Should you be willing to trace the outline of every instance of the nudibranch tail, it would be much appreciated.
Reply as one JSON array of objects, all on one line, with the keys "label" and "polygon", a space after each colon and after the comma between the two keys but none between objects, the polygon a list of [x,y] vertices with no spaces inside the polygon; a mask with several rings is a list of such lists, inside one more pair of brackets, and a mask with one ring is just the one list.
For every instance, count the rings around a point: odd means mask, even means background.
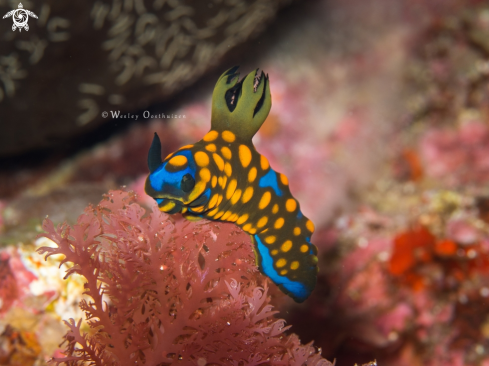
[{"label": "nudibranch tail", "polygon": [[212,115],[211,124],[212,130],[219,131],[223,131],[227,130],[232,132],[242,140],[250,140],[257,132],[265,120],[271,108],[271,96],[268,76],[263,73],[258,74],[258,69],[251,72],[239,81],[238,67],[233,67],[224,73],[217,82],[213,93],[212,106]]},{"label": "nudibranch tail", "polygon": [[252,237],[258,268],[284,292],[298,302],[304,301],[314,289],[318,270],[317,248],[310,242],[314,229],[313,223],[302,214],[299,203],[291,194],[286,176],[273,170],[266,157],[257,152],[251,139],[265,120],[271,108],[270,86],[268,76],[255,70],[239,81],[236,67],[225,72],[217,82],[213,95],[211,130],[199,141],[192,145],[186,145],[161,160],[161,143],[156,133],[148,155],[148,164],[150,171],[144,190],[157,201],[160,210],[171,214],[180,212],[190,220],[205,218],[211,220],[235,223]]}]

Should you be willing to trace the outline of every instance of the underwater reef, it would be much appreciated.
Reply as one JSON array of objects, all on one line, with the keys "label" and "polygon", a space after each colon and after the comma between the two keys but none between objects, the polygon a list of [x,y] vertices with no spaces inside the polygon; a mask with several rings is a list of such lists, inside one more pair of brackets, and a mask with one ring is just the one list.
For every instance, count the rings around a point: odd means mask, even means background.
[{"label": "underwater reef", "polygon": [[147,154],[155,132],[161,137],[162,158],[198,140],[208,132],[212,105],[211,84],[188,89],[188,98],[164,112],[186,118],[159,118],[143,123],[139,121],[63,160],[54,160],[31,169],[16,160],[11,174],[0,174],[0,268],[0,364],[16,366],[72,365],[81,364],[210,365],[287,364],[292,365],[489,366],[489,88],[489,7],[484,1],[438,0],[421,1],[349,0],[294,3],[277,15],[280,25],[263,34],[257,47],[240,65],[247,73],[259,66],[268,71],[273,107],[252,143],[275,170],[287,176],[291,194],[300,204],[300,209],[316,226],[310,241],[317,247],[317,284],[307,299],[298,305],[258,269],[252,238],[234,224],[205,220],[190,222],[178,214],[166,215],[145,192]]}]

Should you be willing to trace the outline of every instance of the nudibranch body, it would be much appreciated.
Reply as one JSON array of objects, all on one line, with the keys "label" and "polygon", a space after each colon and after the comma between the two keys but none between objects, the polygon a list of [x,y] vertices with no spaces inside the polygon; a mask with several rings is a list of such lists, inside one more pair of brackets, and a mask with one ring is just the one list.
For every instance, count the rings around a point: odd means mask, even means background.
[{"label": "nudibranch body", "polygon": [[317,249],[310,241],[314,228],[313,223],[302,214],[299,204],[291,195],[286,176],[273,170],[266,157],[257,152],[251,139],[266,119],[271,107],[271,96],[268,76],[258,75],[256,70],[240,80],[235,66],[220,77],[213,92],[211,130],[196,144],[184,146],[161,161],[161,143],[156,134],[149,152],[148,161],[150,172],[145,187],[146,193],[156,200],[160,210],[171,214],[180,212],[188,219],[205,219],[233,222],[250,234],[254,242],[255,253],[259,269],[297,302],[302,302],[308,297],[316,284],[317,266]]}]

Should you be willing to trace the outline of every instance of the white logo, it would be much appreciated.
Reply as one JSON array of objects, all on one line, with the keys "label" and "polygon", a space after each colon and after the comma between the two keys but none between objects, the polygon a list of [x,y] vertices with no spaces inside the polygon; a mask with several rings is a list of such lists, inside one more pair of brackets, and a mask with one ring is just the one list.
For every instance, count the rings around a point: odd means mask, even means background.
[{"label": "white logo", "polygon": [[28,17],[30,16],[38,19],[37,15],[32,12],[28,10],[23,9],[23,5],[19,2],[18,8],[9,12],[3,16],[3,19],[12,16],[12,18],[14,23],[11,30],[15,31],[18,27],[20,33],[23,27],[26,31],[28,31],[29,27],[27,23],[28,21]]}]

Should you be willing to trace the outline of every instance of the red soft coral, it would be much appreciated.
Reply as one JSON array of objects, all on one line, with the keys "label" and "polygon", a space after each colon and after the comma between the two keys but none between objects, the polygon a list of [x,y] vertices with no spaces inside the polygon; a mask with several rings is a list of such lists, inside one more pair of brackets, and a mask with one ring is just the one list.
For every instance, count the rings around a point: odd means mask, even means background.
[{"label": "red soft coral", "polygon": [[88,302],[82,299],[80,306],[85,312],[92,333],[82,333],[81,322],[73,319],[66,323],[70,329],[65,337],[67,343],[65,357],[55,358],[53,362],[74,365],[88,362],[92,365],[162,365],[172,363],[187,365],[255,365],[259,364],[302,365],[331,365],[310,345],[301,345],[297,335],[285,335],[285,321],[273,317],[274,312],[269,302],[267,280],[256,269],[250,238],[234,225],[205,221],[194,223],[161,213],[155,204],[149,213],[136,203],[134,194],[112,190],[97,207],[89,207],[72,228],[66,224],[55,227],[48,218],[43,222],[44,236],[57,243],[57,248],[43,247],[38,251],[47,255],[64,254],[63,262],[73,263],[66,276],[78,273],[86,278],[86,293],[92,300]]}]

